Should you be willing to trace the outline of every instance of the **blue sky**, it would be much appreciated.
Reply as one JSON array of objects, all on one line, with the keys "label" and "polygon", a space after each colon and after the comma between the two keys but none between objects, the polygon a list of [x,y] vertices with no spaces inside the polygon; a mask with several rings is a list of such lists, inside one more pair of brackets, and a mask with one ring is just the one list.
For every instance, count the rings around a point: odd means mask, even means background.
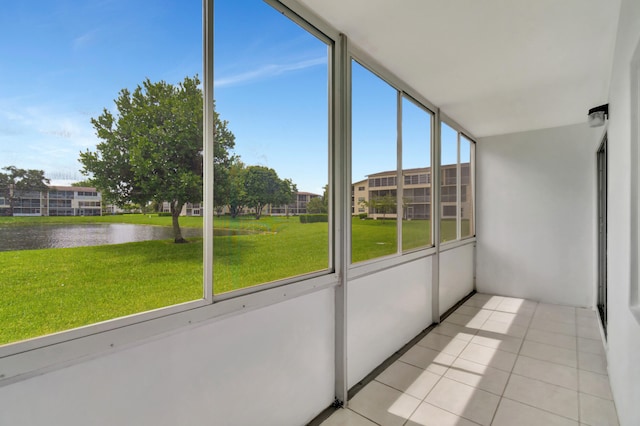
[{"label": "blue sky", "polygon": [[[154,2],[135,0],[67,0],[45,1],[37,0],[28,2],[5,2],[0,17],[0,136],[0,165],[15,165],[19,167],[44,169],[48,176],[56,180],[81,178],[77,161],[79,151],[95,147],[96,140],[89,118],[99,116],[103,108],[111,108],[119,90],[125,87],[134,87],[146,77],[175,82],[187,75],[201,74],[201,7],[198,1],[159,0]],[[196,25],[187,26],[182,24],[195,21]]]},{"label": "blue sky", "polygon": [[[11,165],[45,170],[47,176],[56,181],[83,179],[77,159],[80,151],[94,148],[97,141],[89,119],[99,115],[104,107],[113,110],[113,100],[123,87],[132,89],[146,78],[176,83],[186,76],[202,75],[201,0],[36,0],[28,2],[4,2],[0,22],[0,166]],[[320,193],[327,182],[327,46],[260,0],[218,0],[216,4],[215,97],[217,110],[236,137],[236,152],[246,164],[258,164],[274,168],[281,178],[292,178],[299,190]],[[354,122],[354,137],[370,147],[383,144],[388,152],[381,156],[364,149],[359,161],[354,161],[354,181],[367,174],[395,167],[395,99],[388,104],[390,89],[377,91],[386,84],[364,77],[360,88],[361,98],[353,118],[363,123],[384,123],[383,129],[365,124],[358,129]],[[424,112],[408,108],[406,113],[417,115],[406,123],[405,138],[419,140],[428,127],[418,124]],[[402,160],[415,162],[414,168],[423,163],[422,154],[411,152]],[[405,150],[420,143],[405,143]]]}]

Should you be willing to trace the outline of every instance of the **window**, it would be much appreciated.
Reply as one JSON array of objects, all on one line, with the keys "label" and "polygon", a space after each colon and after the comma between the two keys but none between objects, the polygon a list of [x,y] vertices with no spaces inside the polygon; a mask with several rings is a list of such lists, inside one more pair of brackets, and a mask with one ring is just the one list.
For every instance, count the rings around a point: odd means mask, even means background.
[{"label": "window", "polygon": [[448,218],[455,218],[456,216],[456,205],[443,205],[442,208],[442,216]]},{"label": "window", "polygon": [[444,203],[456,203],[457,199],[457,189],[455,185],[451,186],[442,186],[441,191],[441,202]]},{"label": "window", "polygon": [[432,128],[433,114],[414,99],[393,87],[355,60],[351,61],[352,118],[351,131],[352,183],[368,176],[368,193],[365,200],[359,203],[364,204],[368,220],[352,220],[351,239],[351,259],[354,263],[432,246],[432,209],[430,191]]},{"label": "window", "polygon": [[456,205],[444,207],[444,203],[457,203],[458,143],[458,133],[443,121],[441,124],[441,177],[441,193],[442,215],[440,223],[440,238],[441,242],[451,241],[457,239],[457,224]]},{"label": "window", "polygon": [[[3,35],[17,42],[0,45],[3,79],[13,83],[4,88],[0,105],[0,130],[0,143],[4,150],[0,160],[0,183],[6,175],[12,182],[0,189],[0,195],[10,191],[11,207],[0,211],[0,227],[8,214],[25,225],[11,228],[12,238],[3,235],[0,251],[0,270],[4,271],[0,299],[0,345],[59,332],[107,320],[203,299],[202,223],[179,220],[187,244],[174,244],[170,217],[159,217],[151,205],[161,201],[148,191],[118,193],[95,168],[86,176],[81,173],[78,152],[95,154],[97,163],[114,166],[117,157],[96,147],[99,142],[110,143],[107,137],[99,137],[92,121],[111,116],[115,125],[125,112],[114,103],[122,89],[144,93],[145,78],[153,85],[163,81],[177,90],[186,77],[202,76],[202,1],[167,0],[158,8],[147,2],[80,2],[71,7],[64,2],[44,2],[36,8],[25,8],[17,3],[2,10],[10,19],[4,20]],[[188,175],[192,182],[189,197],[201,202],[202,168],[199,161],[202,150],[202,95],[196,85],[192,91],[193,121],[178,123],[174,135],[191,141],[180,148],[192,153]],[[101,218],[102,192],[117,196],[119,208],[148,213],[108,218]],[[175,160],[175,138],[167,138],[167,144],[154,138],[152,152],[138,151],[147,161],[164,152],[166,161]],[[160,189],[175,187],[169,168],[157,168],[146,184]],[[120,146],[130,161],[134,145]],[[112,244],[123,233],[132,238],[127,242]],[[74,187],[70,184],[94,178],[96,182]],[[149,122],[138,131],[153,134]],[[33,179],[24,179],[18,169],[28,172]],[[119,222],[131,221],[124,233]],[[128,165],[122,156],[122,170]],[[15,171],[2,169],[14,165]]]},{"label": "window", "polygon": [[442,214],[440,224],[441,242],[451,241],[474,236],[474,190],[473,186],[474,152],[474,143],[462,134],[443,122],[441,126],[441,174],[442,178],[440,187]]},{"label": "window", "polygon": [[[328,273],[330,265],[329,252],[329,225],[328,198],[332,189],[325,196],[325,187],[329,182],[329,102],[328,97],[330,40],[301,22],[297,23],[261,0],[215,0],[215,37],[214,63],[215,69],[215,111],[227,135],[233,135],[233,145],[228,147],[229,157],[215,163],[214,208],[221,213],[214,218],[213,297],[235,291],[245,291],[252,286],[268,284],[272,285],[304,275]],[[297,200],[306,200],[306,192],[323,199],[318,205],[328,219],[311,223],[304,222],[296,216],[301,213],[296,205]]]},{"label": "window", "polygon": [[352,101],[352,182],[358,182],[371,175],[378,175],[369,179],[369,192],[365,208],[369,220],[361,220],[356,216],[352,221],[351,244],[351,262],[355,263],[397,253],[397,244],[396,197],[387,190],[375,191],[371,188],[387,188],[395,185],[397,169],[397,138],[396,119],[397,91],[376,75],[355,61],[351,61]]},{"label": "window", "polygon": [[402,119],[402,170],[417,169],[411,176],[405,176],[405,184],[407,184],[407,177],[410,177],[411,189],[404,188],[401,198],[403,210],[402,219],[402,250],[404,251],[432,245],[431,234],[431,203],[426,191],[431,191],[426,177],[431,165],[431,134],[432,114],[405,96],[403,96],[401,113]]},{"label": "window", "polygon": [[472,174],[472,161],[474,144],[467,138],[463,135],[460,136],[460,164],[461,180],[460,185],[461,201],[460,205],[461,223],[461,239],[475,235],[474,226],[474,192]]},{"label": "window", "polygon": [[[262,1],[215,0],[215,148],[203,147],[203,120],[202,31],[202,1],[168,0],[161,9],[131,2],[93,2],[71,10],[54,1],[35,12],[16,7],[3,11],[17,18],[7,32],[24,43],[0,47],[0,52],[12,65],[3,68],[3,76],[18,83],[0,102],[0,128],[17,130],[12,135],[0,133],[0,144],[12,147],[3,158],[25,159],[16,168],[43,172],[41,180],[52,179],[51,186],[34,188],[14,183],[0,187],[0,226],[4,216],[40,216],[33,223],[48,222],[53,215],[61,225],[42,227],[73,241],[75,233],[89,239],[89,246],[42,248],[33,236],[12,238],[23,246],[1,245],[0,269],[13,271],[6,278],[0,304],[10,308],[0,310],[0,345],[130,315],[173,306],[172,312],[212,303],[217,297],[248,292],[256,285],[275,286],[330,272],[329,227],[331,222],[329,176],[329,60],[333,42],[290,12],[285,14]],[[134,120],[148,143],[101,151],[97,144],[124,130],[117,127],[133,92],[142,100],[151,91],[176,94],[188,110],[162,131],[177,129],[171,137],[160,137],[149,121]],[[203,202],[208,196],[202,185],[213,193],[213,265],[213,283],[203,283]],[[110,245],[114,222],[135,222],[141,234],[153,233],[154,237]],[[310,198],[321,198],[326,220],[305,224],[297,216]],[[87,234],[75,216],[96,216],[94,224],[107,238]],[[35,67],[24,61],[24,51],[43,59]],[[142,106],[149,112],[165,104],[155,98]],[[125,182],[133,162],[143,173]],[[204,182],[208,163],[213,165],[211,182]],[[101,219],[102,207],[118,216]],[[172,215],[178,217],[180,235],[172,225]],[[37,147],[24,156],[21,146]],[[8,164],[0,164],[3,180]],[[172,244],[179,236],[188,244]],[[290,253],[304,253],[304,262]],[[126,236],[139,234],[127,227]],[[65,186],[86,179],[81,186]],[[118,140],[135,141],[136,137],[123,137]],[[142,176],[146,184],[136,186]],[[64,159],[60,153],[74,153]],[[152,163],[160,158],[162,166]]]},{"label": "window", "polygon": [[[165,323],[181,324],[186,310],[201,318],[230,313],[236,305],[222,300],[236,298],[236,302],[273,300],[284,284],[303,289],[337,282],[331,254],[341,251],[342,241],[334,241],[332,201],[335,185],[346,184],[330,162],[329,153],[336,155],[329,118],[331,85],[333,42],[283,6],[277,10],[259,0],[215,0],[215,52],[215,82],[206,75],[196,78],[202,70],[201,1],[167,0],[160,9],[129,2],[95,2],[62,14],[56,1],[46,4],[44,17],[24,13],[8,31],[28,44],[19,50],[0,46],[0,51],[9,65],[2,69],[18,88],[0,100],[0,129],[18,129],[23,140],[33,140],[46,158],[16,166],[43,170],[52,181],[48,188],[25,188],[0,188],[0,216],[14,208],[16,216],[39,216],[28,220],[62,223],[62,236],[87,235],[85,223],[105,231],[114,223],[121,225],[119,234],[134,234],[126,221],[138,223],[147,231],[162,231],[159,237],[109,244],[91,234],[89,246],[59,247],[0,247],[0,268],[4,273],[0,315],[0,345],[67,330],[29,345],[30,350],[119,328],[132,339],[143,327],[127,330],[130,325],[143,322],[152,326],[141,334],[163,332]],[[433,212],[465,217],[460,204],[472,193],[449,190],[451,206],[432,206],[432,131],[434,116],[427,108],[355,61],[345,65],[352,68],[352,212],[363,213],[352,218],[351,263],[356,263],[432,246]],[[157,129],[146,127],[145,143],[98,152],[98,143],[109,137],[105,106],[116,124],[127,103],[121,88],[143,95],[151,86],[194,96],[177,103],[191,106],[186,116],[197,118],[192,121],[171,120],[178,132],[175,138],[158,137]],[[161,154],[165,163],[176,161],[175,144],[185,142],[189,169],[178,181],[190,187],[187,195],[153,194],[125,179],[132,161],[152,180],[143,186],[175,191],[175,165],[144,168]],[[312,199],[315,208],[326,209],[315,223],[303,223],[301,216]],[[20,54],[25,49],[42,59],[37,68],[26,70]],[[467,175],[460,163],[450,178],[449,187],[464,184]],[[186,244],[174,244],[176,229],[152,225],[170,225],[175,214]],[[77,151],[79,142],[82,150],[86,175],[79,172]],[[23,123],[2,112],[17,111],[28,119]],[[102,347],[102,337],[80,343],[95,348]],[[50,29],[29,37],[41,29],[36,20],[46,19]],[[15,149],[4,134],[0,132],[0,143]],[[76,39],[56,39],[66,34],[86,34]],[[15,151],[9,158],[36,159]],[[203,95],[209,112],[201,120]],[[73,46],[65,51],[46,50],[58,46]],[[155,99],[140,106],[152,111]],[[94,162],[105,166],[101,171],[88,166]],[[93,27],[105,28],[105,33],[87,31]],[[17,238],[24,243],[34,243],[35,238]],[[59,77],[71,69],[69,79]],[[100,217],[103,210],[115,216]],[[22,12],[12,8],[10,17]],[[99,322],[102,326],[80,328]],[[472,164],[468,176],[472,183]]]}]

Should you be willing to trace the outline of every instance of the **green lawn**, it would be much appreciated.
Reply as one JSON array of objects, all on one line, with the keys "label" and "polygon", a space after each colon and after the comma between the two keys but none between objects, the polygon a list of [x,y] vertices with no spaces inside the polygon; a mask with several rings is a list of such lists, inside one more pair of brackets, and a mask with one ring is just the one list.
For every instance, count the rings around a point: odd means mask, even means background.
[{"label": "green lawn", "polygon": [[0,270],[2,274],[0,312],[0,344],[37,336],[174,304],[202,297],[202,243],[197,241],[190,244],[174,244],[170,241],[150,241],[137,243],[88,247],[0,252]]},{"label": "green lawn", "polygon": [[[0,325],[0,344],[12,342],[81,326],[114,318],[202,298],[202,239],[196,238],[185,244],[175,244],[170,240],[87,247],[0,252]],[[245,230],[243,234],[214,237],[214,292],[218,294],[328,268],[328,223],[301,224],[298,217],[264,217],[259,220],[249,217],[234,219],[222,217],[213,219],[215,228]],[[396,253],[396,220],[361,220],[356,217],[353,221],[353,262]],[[0,218],[0,226],[21,226],[46,223],[128,223],[170,226],[172,218],[153,215],[123,215],[95,217],[38,217]],[[430,238],[429,221],[404,221],[404,250],[424,246]],[[202,217],[180,217],[182,227],[202,227]],[[455,230],[455,224],[442,224],[450,232]]]}]

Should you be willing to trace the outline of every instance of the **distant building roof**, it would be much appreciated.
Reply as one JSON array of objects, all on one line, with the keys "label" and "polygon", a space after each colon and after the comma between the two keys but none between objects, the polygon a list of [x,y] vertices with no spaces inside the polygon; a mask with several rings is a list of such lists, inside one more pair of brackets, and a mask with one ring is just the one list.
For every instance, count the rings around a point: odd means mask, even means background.
[{"label": "distant building roof", "polygon": [[50,190],[67,191],[74,191],[93,192],[98,192],[96,188],[91,187],[87,187],[65,186],[55,186],[51,185],[53,186],[49,186]]}]

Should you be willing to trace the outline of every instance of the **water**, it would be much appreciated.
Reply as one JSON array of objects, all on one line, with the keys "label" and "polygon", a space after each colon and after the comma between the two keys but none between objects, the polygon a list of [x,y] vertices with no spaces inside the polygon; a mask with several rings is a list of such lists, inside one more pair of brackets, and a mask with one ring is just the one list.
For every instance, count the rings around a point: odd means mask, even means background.
[{"label": "water", "polygon": [[[92,246],[154,240],[173,239],[173,231],[171,227],[125,224],[84,224],[80,225],[45,225],[0,227],[0,252],[6,251],[53,248],[64,248],[84,246]],[[182,234],[184,238],[202,237],[202,229],[182,228]]]}]

